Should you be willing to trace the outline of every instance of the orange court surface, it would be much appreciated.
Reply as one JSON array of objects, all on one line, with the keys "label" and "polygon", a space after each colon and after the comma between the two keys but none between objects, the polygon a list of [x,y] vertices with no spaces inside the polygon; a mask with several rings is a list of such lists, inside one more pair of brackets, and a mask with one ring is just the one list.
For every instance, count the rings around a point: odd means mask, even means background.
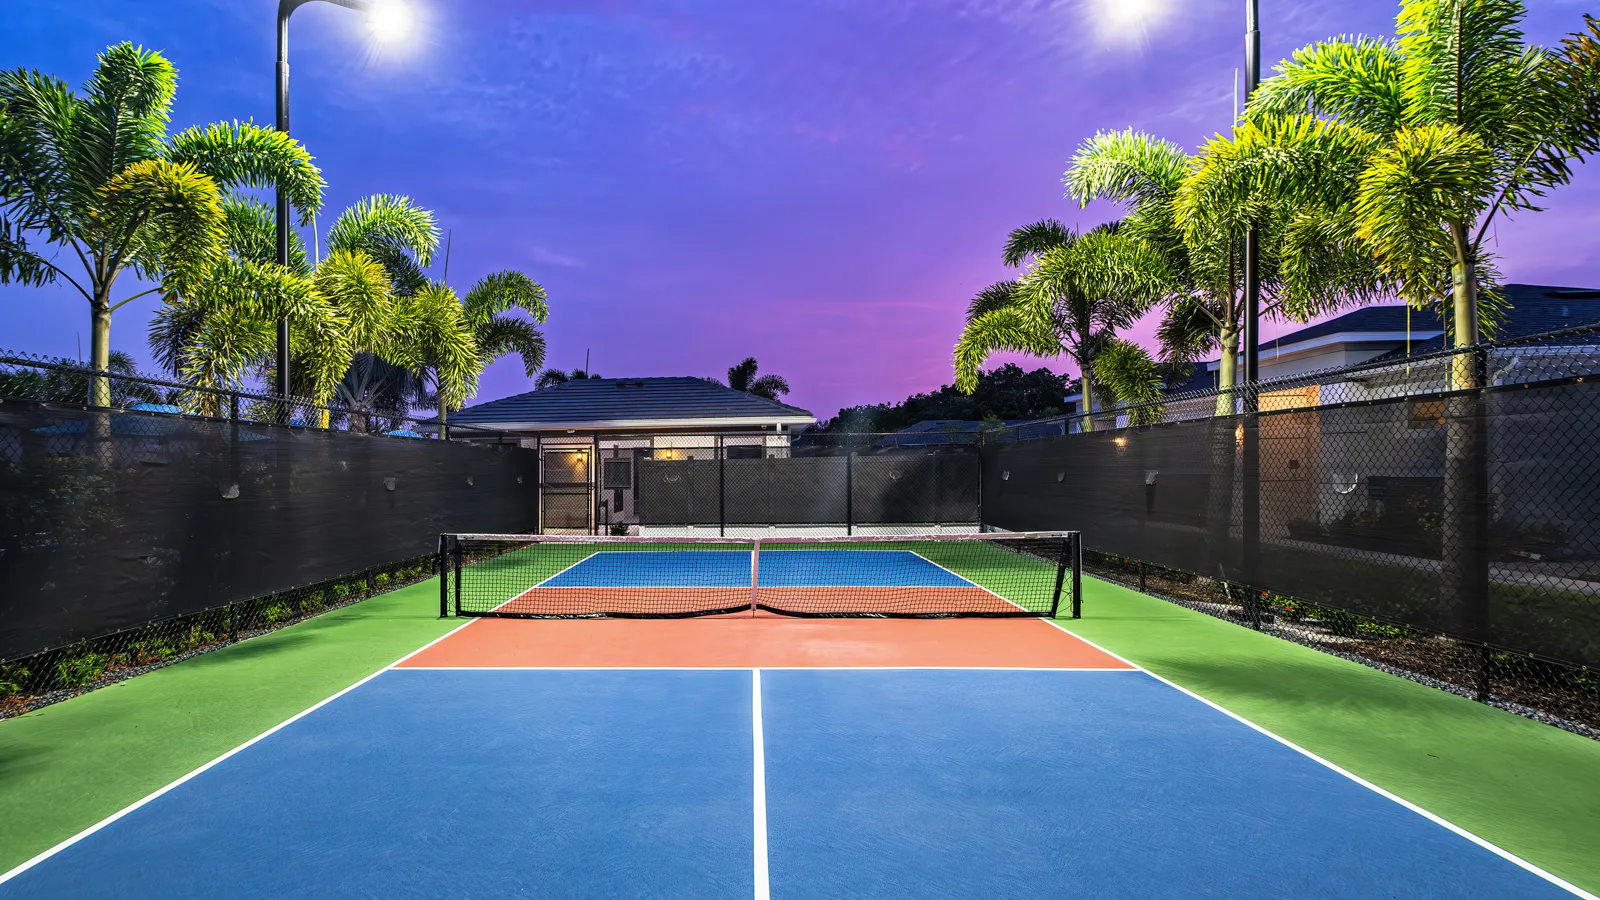
[{"label": "orange court surface", "polygon": [[1133,667],[1041,619],[813,619],[748,615],[681,619],[616,619],[580,620],[476,619],[400,664],[407,668],[933,668],[1096,669],[1128,670]]}]

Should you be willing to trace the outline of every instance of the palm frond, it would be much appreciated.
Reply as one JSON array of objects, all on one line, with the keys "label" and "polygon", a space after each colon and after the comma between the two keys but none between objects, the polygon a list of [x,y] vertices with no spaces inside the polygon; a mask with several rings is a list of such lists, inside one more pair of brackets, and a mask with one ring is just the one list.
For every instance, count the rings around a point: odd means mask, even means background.
[{"label": "palm frond", "polygon": [[1096,381],[1114,396],[1116,403],[1130,408],[1127,413],[1132,425],[1152,424],[1164,420],[1164,410],[1156,403],[1162,398],[1165,384],[1161,368],[1143,347],[1125,340],[1113,340],[1095,356],[1094,373]]},{"label": "palm frond", "polygon": [[174,136],[165,154],[175,162],[190,163],[228,189],[282,187],[289,196],[291,204],[299,213],[299,224],[309,224],[321,207],[324,181],[309,152],[298,142],[285,133],[246,122],[233,121],[190,128]]},{"label": "palm frond", "polygon": [[1067,245],[1077,238],[1077,232],[1054,219],[1046,219],[1012,230],[1003,251],[1003,261],[1007,266],[1018,267],[1030,258],[1036,257],[1049,250]]},{"label": "palm frond", "polygon": [[776,400],[781,396],[790,393],[790,387],[786,379],[779,375],[773,374],[766,374],[758,377],[750,383],[748,392],[771,400]]},{"label": "palm frond", "polygon": [[1006,280],[991,285],[983,289],[969,302],[965,320],[970,321],[990,311],[1007,307],[1015,302],[1018,282],[1014,280]]},{"label": "palm frond", "polygon": [[[408,271],[431,266],[438,245],[440,233],[433,213],[405,196],[378,194],[363,199],[342,212],[328,232],[328,249],[363,250],[389,268],[391,278],[398,286],[408,281]],[[408,262],[407,271],[396,271],[401,260]]]},{"label": "palm frond", "polygon": [[544,324],[550,315],[545,289],[528,275],[513,269],[490,274],[479,280],[463,299],[464,314],[473,324],[486,323],[498,315],[514,309],[520,309],[529,313],[538,324]]},{"label": "palm frond", "polygon": [[1304,115],[1332,119],[1375,132],[1391,132],[1405,123],[1406,105],[1401,82],[1402,54],[1392,42],[1361,36],[1349,36],[1309,45],[1275,68],[1279,74],[1264,81],[1251,97],[1246,118],[1258,124],[1272,118]]},{"label": "palm frond", "polygon": [[544,362],[547,348],[544,335],[534,324],[524,319],[507,316],[495,316],[474,326],[474,333],[478,346],[481,364],[485,367],[502,357],[514,353],[520,355],[527,378],[537,377]]},{"label": "palm frond", "polygon": [[1159,203],[1171,198],[1181,184],[1187,172],[1189,155],[1175,144],[1132,129],[1122,131],[1101,131],[1083,143],[1073,157],[1063,178],[1067,198],[1086,206],[1095,199],[1131,204],[1135,209],[1150,203]]}]

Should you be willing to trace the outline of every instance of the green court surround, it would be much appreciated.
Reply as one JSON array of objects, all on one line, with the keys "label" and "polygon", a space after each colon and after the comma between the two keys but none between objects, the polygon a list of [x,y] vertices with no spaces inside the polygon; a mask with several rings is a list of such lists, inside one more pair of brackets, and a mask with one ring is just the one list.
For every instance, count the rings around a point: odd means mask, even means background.
[{"label": "green court surround", "polygon": [[[1061,623],[1071,630],[1594,893],[1600,887],[1600,743],[1209,617],[1117,586],[1085,580],[1085,619]],[[462,620],[439,620],[437,582],[428,581],[0,723],[0,872],[9,869],[447,632]],[[1294,853],[1289,846],[1262,851]]]}]

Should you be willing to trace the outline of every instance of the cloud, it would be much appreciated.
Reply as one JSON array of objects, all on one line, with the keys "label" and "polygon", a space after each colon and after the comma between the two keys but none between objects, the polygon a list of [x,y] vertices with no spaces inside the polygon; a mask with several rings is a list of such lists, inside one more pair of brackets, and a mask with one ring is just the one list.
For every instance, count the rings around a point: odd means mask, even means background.
[{"label": "cloud", "polygon": [[581,260],[555,252],[540,246],[532,246],[527,252],[530,258],[537,262],[567,268],[583,268],[585,265]]}]

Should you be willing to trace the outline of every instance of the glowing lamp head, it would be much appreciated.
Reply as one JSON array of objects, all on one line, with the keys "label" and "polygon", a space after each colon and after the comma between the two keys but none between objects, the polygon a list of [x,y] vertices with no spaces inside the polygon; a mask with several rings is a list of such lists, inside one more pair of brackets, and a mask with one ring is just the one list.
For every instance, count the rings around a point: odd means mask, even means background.
[{"label": "glowing lamp head", "polygon": [[367,12],[367,24],[370,31],[377,40],[387,43],[403,41],[412,34],[414,26],[414,18],[412,9],[401,0],[376,0]]},{"label": "glowing lamp head", "polygon": [[1091,14],[1096,32],[1102,41],[1111,44],[1143,44],[1147,39],[1150,31],[1164,19],[1169,11],[1169,0],[1090,0]]}]

